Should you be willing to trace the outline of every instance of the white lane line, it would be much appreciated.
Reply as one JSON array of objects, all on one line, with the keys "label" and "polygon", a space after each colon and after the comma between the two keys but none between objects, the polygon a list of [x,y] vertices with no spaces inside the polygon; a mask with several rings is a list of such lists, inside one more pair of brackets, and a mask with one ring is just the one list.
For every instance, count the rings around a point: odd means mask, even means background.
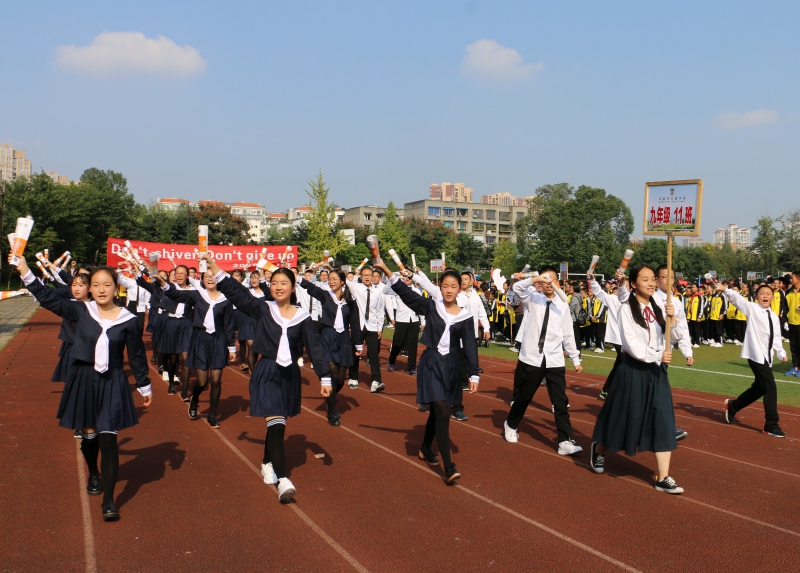
[{"label": "white lane line", "polygon": [[[633,573],[642,573],[635,568],[613,558],[587,545],[561,533],[541,523],[527,517],[468,488],[459,486],[457,490],[468,494],[546,532],[554,536],[612,564],[626,571]],[[400,454],[372,440],[345,426],[338,427],[393,456],[441,480],[440,476],[428,468],[422,466],[406,456]],[[300,406],[309,413],[320,418],[325,419],[322,415],[304,406]]]},{"label": "white lane line", "polygon": [[72,440],[76,442],[77,450],[78,482],[82,513],[86,573],[96,573],[97,571],[93,529],[93,524],[91,516],[91,508],[86,489],[87,479],[87,471],[84,458],[80,449],[80,441]]},{"label": "white lane line", "polygon": [[[354,569],[360,573],[369,573],[369,570],[362,565],[348,552],[328,534],[322,529],[304,512],[295,504],[286,504],[290,509],[308,526],[318,535],[334,550],[348,562]],[[208,426],[209,430],[223,441],[234,453],[238,457],[257,475],[259,480],[263,481],[260,468],[258,468],[232,443],[219,431],[215,430]],[[239,372],[228,366],[231,371],[240,375],[249,380],[249,376]],[[151,368],[157,369],[151,364]]]}]

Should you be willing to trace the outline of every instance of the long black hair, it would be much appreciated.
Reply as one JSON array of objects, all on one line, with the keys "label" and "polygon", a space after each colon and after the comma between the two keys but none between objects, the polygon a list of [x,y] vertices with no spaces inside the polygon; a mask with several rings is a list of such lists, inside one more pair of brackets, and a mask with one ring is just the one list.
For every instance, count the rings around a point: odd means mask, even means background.
[{"label": "long black hair", "polygon": [[[648,265],[642,263],[631,268],[629,282],[632,291],[628,301],[631,311],[632,317],[639,326],[645,329],[649,329],[647,322],[644,318],[636,296],[634,284],[637,280],[640,273],[643,269],[648,269],[655,274],[655,271]],[[665,320],[659,305],[653,302],[652,297],[649,297],[648,304],[652,310],[660,327],[664,332],[665,326]]]},{"label": "long black hair", "polygon": [[346,279],[346,275],[341,268],[336,268],[331,270],[329,274],[334,274],[339,277],[342,284],[342,292],[340,300],[344,300],[349,303],[354,301],[352,294],[347,286]]},{"label": "long black hair", "polygon": [[460,277],[460,273],[454,269],[448,268],[442,275],[440,279],[439,284],[441,285],[444,279],[448,277],[456,278],[455,279],[459,285],[461,281]]}]

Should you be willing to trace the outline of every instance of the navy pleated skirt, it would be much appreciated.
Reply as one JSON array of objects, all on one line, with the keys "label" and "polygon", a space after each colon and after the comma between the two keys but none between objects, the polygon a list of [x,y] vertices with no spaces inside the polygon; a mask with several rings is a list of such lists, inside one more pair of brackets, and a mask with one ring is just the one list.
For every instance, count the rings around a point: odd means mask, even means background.
[{"label": "navy pleated skirt", "polygon": [[631,457],[638,451],[664,452],[676,449],[674,409],[670,385],[665,367],[657,364],[640,362],[626,355],[617,369],[606,399],[598,416],[592,439],[605,447],[608,451],[615,452],[623,451]]},{"label": "navy pleated skirt", "polygon": [[345,330],[339,334],[334,328],[323,325],[320,331],[320,345],[322,349],[322,354],[321,359],[326,362],[333,362],[335,365],[348,367],[353,364],[353,344],[349,332]]},{"label": "navy pleated skirt", "polygon": [[237,340],[241,341],[252,340],[255,338],[256,326],[256,320],[241,311],[237,311],[239,312]]},{"label": "navy pleated skirt", "polygon": [[223,369],[228,363],[228,350],[224,332],[217,332],[210,334],[201,329],[195,328],[192,339],[191,348],[188,355],[186,364],[190,368],[195,368],[201,370],[216,370]]},{"label": "navy pleated skirt", "polygon": [[452,350],[446,355],[441,355],[437,349],[426,348],[419,361],[417,372],[417,403],[424,404],[436,401],[446,401],[449,405],[462,403],[462,393],[460,349]]},{"label": "navy pleated skirt", "polygon": [[148,316],[148,324],[146,328],[146,331],[151,333],[153,341],[160,341],[163,335],[163,332],[167,318],[165,314],[157,312],[157,309],[151,309]]},{"label": "navy pleated skirt", "polygon": [[63,341],[58,354],[59,360],[51,377],[51,382],[64,382],[67,378],[72,359],[71,353],[73,344],[71,342]]},{"label": "navy pleated skirt", "polygon": [[281,416],[289,418],[299,414],[301,399],[301,379],[300,370],[295,360],[287,367],[280,366],[273,360],[262,356],[256,365],[249,384],[250,396],[250,415],[254,417],[266,417]]},{"label": "navy pleated skirt", "polygon": [[57,415],[59,426],[69,429],[77,429],[92,428],[99,432],[104,431],[118,431],[136,425],[138,421],[128,379],[122,369],[111,369],[101,374],[94,370],[94,365],[86,362],[74,361],[67,377]]},{"label": "navy pleated skirt", "polygon": [[181,318],[167,317],[159,343],[159,352],[163,354],[176,354],[190,351],[191,347],[193,330],[194,330],[191,319],[185,318]]}]

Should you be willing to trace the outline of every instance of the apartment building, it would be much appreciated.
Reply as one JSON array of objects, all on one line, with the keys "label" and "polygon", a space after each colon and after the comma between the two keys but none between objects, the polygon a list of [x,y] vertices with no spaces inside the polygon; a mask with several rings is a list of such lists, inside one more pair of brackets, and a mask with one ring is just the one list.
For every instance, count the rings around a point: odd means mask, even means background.
[{"label": "apartment building", "polygon": [[15,150],[11,144],[0,144],[0,179],[10,181],[18,177],[31,177],[32,173],[32,162],[26,159],[26,152],[23,150]]},{"label": "apartment building", "polygon": [[688,237],[683,239],[683,247],[700,247],[706,244],[706,240],[699,237]]},{"label": "apartment building", "polygon": [[502,192],[493,194],[480,196],[480,204],[508,207],[527,207],[528,200],[534,198],[534,196],[520,197],[516,197],[507,192]]},{"label": "apartment building", "polygon": [[720,249],[726,243],[730,244],[734,251],[743,248],[748,248],[751,243],[751,238],[750,229],[746,228],[742,228],[732,222],[725,228],[720,228],[714,231],[712,243]]},{"label": "apartment building", "polygon": [[267,233],[267,212],[265,207],[259,204],[242,202],[236,202],[231,205],[231,214],[245,219],[249,225],[249,232],[251,239],[256,242],[261,242],[266,239]]},{"label": "apartment building", "polygon": [[[374,205],[355,207],[344,210],[342,221],[360,226],[368,227],[374,229],[384,221],[386,208]],[[402,220],[405,216],[403,208],[396,209],[396,218]]]},{"label": "apartment building", "polygon": [[452,201],[447,201],[426,199],[405,204],[403,212],[405,217],[416,217],[432,223],[439,221],[447,228],[451,228],[458,233],[466,233],[471,235],[473,239],[489,246],[496,244],[501,240],[506,239],[516,243],[515,222],[526,215],[528,211],[526,207],[485,205],[478,203],[460,204],[454,205]]},{"label": "apartment building", "polygon": [[61,185],[69,185],[70,181],[68,176],[59,175],[59,173],[54,171],[47,171],[46,174],[51,177],[54,183]]},{"label": "apartment building", "polygon": [[444,182],[440,184],[435,183],[430,185],[430,199],[440,201],[472,203],[473,188],[469,187],[465,187],[464,183],[454,183]]},{"label": "apartment building", "polygon": [[165,211],[175,211],[182,210],[186,208],[192,208],[192,206],[188,200],[180,198],[157,198],[157,204],[159,208]]}]

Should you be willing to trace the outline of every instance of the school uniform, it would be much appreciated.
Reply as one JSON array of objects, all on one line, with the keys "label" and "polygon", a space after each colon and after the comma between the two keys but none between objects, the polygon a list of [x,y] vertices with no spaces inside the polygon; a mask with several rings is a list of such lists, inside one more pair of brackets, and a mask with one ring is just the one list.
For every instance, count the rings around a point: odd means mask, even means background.
[{"label": "school uniform", "polygon": [[[233,317],[233,322],[237,329],[236,338],[238,341],[243,342],[254,339],[256,327],[256,320],[245,313],[243,313],[237,308],[235,312],[236,316]],[[254,298],[262,300],[262,303],[266,301],[266,295],[262,287],[261,293],[255,291],[253,288],[247,288],[248,291]]]},{"label": "school uniform", "polygon": [[[646,305],[631,299],[620,307],[619,318],[620,334],[624,356],[597,419],[593,434],[593,440],[613,452],[623,451],[631,457],[638,451],[664,452],[676,449],[675,420],[672,397],[666,367],[660,363],[665,346],[664,330],[657,322],[651,301]],[[634,321],[630,304],[638,304],[648,328],[642,327]]]},{"label": "school uniform", "polygon": [[[413,311],[400,297],[396,297],[395,330],[388,362],[393,365],[401,352],[405,350],[407,354],[407,370],[410,374],[417,369],[417,350],[421,328],[425,323],[425,318]],[[411,290],[422,297],[422,290],[412,285]],[[384,292],[390,292],[394,294],[391,284],[387,284],[384,288]]]},{"label": "school uniform", "polygon": [[250,416],[267,417],[279,416],[289,418],[299,414],[301,397],[301,375],[297,360],[297,349],[301,340],[310,349],[315,372],[320,379],[323,386],[331,384],[331,374],[327,363],[319,359],[322,352],[319,342],[319,337],[308,313],[298,308],[292,320],[283,319],[275,301],[264,302],[252,296],[244,286],[232,279],[222,270],[215,277],[218,289],[243,312],[256,320],[256,329],[251,350],[261,356],[250,378]]},{"label": "school uniform", "polygon": [[796,291],[794,288],[790,288],[786,295],[788,334],[787,336],[789,340],[792,363],[793,368],[800,368],[800,291]]},{"label": "school uniform", "polygon": [[[506,421],[506,426],[515,432],[542,381],[546,380],[549,395],[554,409],[560,450],[563,443],[572,441],[572,429],[567,408],[564,350],[568,353],[574,365],[580,365],[580,358],[574,338],[572,322],[568,305],[555,296],[551,300],[533,288],[531,278],[514,283],[513,290],[525,309],[523,321],[525,333],[521,346],[514,377],[513,403]],[[573,453],[581,450],[576,447]]]},{"label": "school uniform", "polygon": [[188,353],[191,348],[193,332],[193,302],[180,303],[166,296],[162,296],[159,301],[160,308],[166,314],[166,318],[158,350],[163,354],[175,354]]},{"label": "school uniform", "polygon": [[592,304],[590,316],[595,320],[591,320],[592,335],[595,345],[598,349],[604,350],[607,314],[608,308],[596,293],[592,300]]},{"label": "school uniform", "polygon": [[190,368],[201,370],[220,370],[227,366],[229,354],[236,352],[232,305],[222,293],[215,301],[204,288],[193,290],[179,289],[168,283],[163,289],[165,296],[179,303],[191,304],[194,310],[192,317],[193,334],[186,364]]},{"label": "school uniform", "polygon": [[787,357],[783,348],[780,333],[780,322],[778,316],[769,308],[765,308],[759,304],[748,300],[731,289],[726,289],[723,294],[731,304],[748,317],[748,324],[740,356],[747,360],[755,377],[753,384],[735,400],[726,401],[730,417],[762,397],[765,414],[764,433],[780,431],[777,404],[777,388],[772,369],[773,351],[781,360]]},{"label": "school uniform", "polygon": [[710,302],[709,318],[710,326],[710,333],[715,343],[720,344],[722,343],[724,333],[723,328],[723,322],[728,304],[726,299],[718,291],[712,295]]},{"label": "school uniform", "polygon": [[320,303],[321,309],[319,321],[321,325],[320,334],[320,345],[323,353],[320,359],[341,366],[350,367],[353,363],[352,347],[354,344],[357,350],[361,351],[363,338],[357,304],[353,301],[338,300],[333,292],[328,288],[324,288],[301,278],[298,283],[302,292],[307,292],[310,297]]},{"label": "school uniform", "polygon": [[[368,346],[367,350],[372,382],[377,382],[380,386],[382,382],[379,359],[380,345],[380,339],[378,335],[382,332],[384,323],[385,299],[383,292],[384,284],[372,285],[368,287],[362,283],[347,281],[346,284],[357,304],[360,326],[364,340]],[[355,359],[349,370],[349,379],[358,381],[359,360]]]}]

